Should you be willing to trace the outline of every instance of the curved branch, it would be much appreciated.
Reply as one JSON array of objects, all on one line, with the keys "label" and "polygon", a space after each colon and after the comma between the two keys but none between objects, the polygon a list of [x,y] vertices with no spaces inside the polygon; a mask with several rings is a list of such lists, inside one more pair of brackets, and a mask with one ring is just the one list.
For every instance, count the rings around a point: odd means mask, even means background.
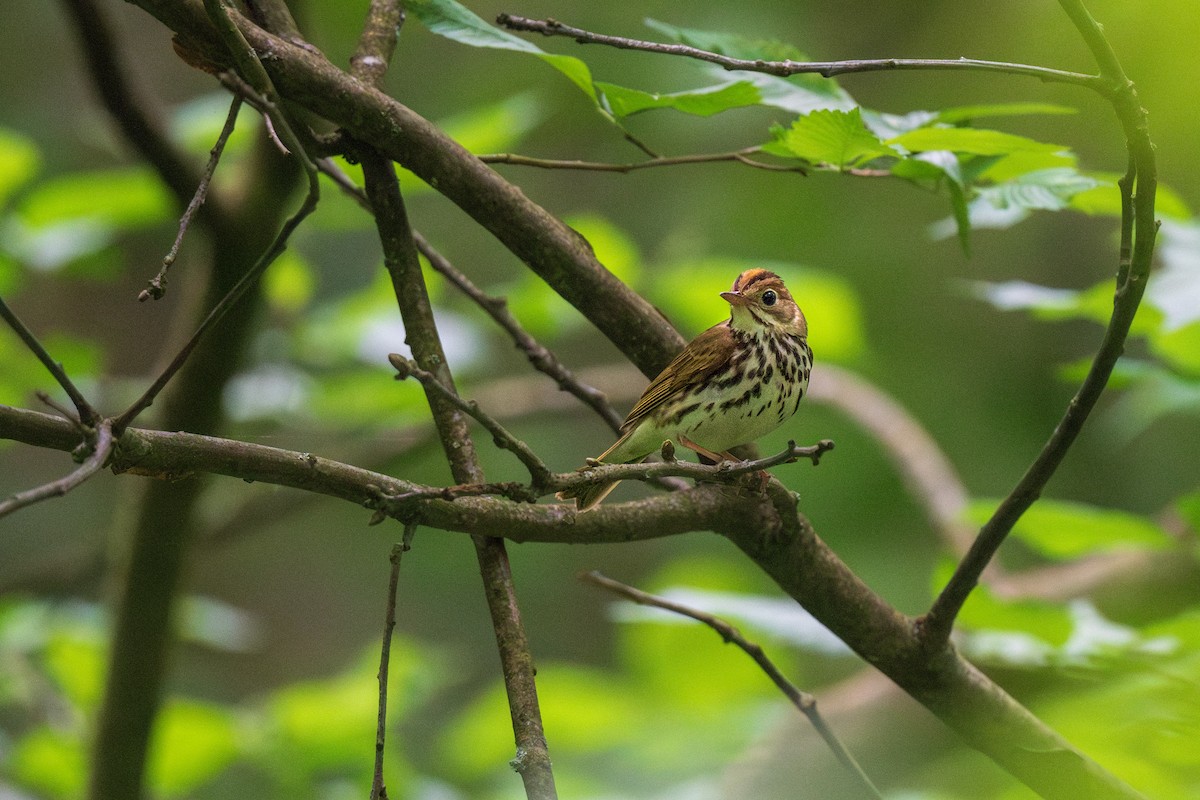
[{"label": "curved branch", "polygon": [[[1154,147],[1149,137],[1146,112],[1140,105],[1133,83],[1128,79],[1096,23],[1078,0],[1060,0],[1060,4],[1075,24],[1101,66],[1103,81],[1111,87],[1113,107],[1126,135],[1130,162],[1129,174],[1118,184],[1122,195],[1122,246],[1119,254],[1113,311],[1088,373],[1040,453],[979,532],[973,544],[919,625],[923,637],[931,648],[945,647],[957,614],[1016,522],[1037,499],[1066,455],[1105,388],[1116,363],[1124,351],[1125,342],[1142,297],[1150,270],[1157,229],[1154,209],[1157,175]],[[1134,240],[1128,266],[1125,261],[1130,236]]]},{"label": "curved branch", "polygon": [[108,421],[103,421],[97,427],[90,455],[73,471],[64,477],[38,487],[11,496],[0,503],[0,518],[37,502],[54,497],[61,497],[90,478],[103,467],[111,454],[114,444],[114,440],[111,425]]},{"label": "curved branch", "polygon": [[[976,747],[1046,798],[1103,800],[1141,797],[1064,740],[949,647],[932,659],[910,620],[880,599],[818,538],[789,493],[774,491],[768,497],[707,483],[693,489],[629,503],[607,504],[581,515],[566,505],[527,505],[486,497],[422,501],[404,521],[434,528],[521,541],[593,543],[631,541],[696,531],[715,531],[730,539],[786,592],[854,650]],[[309,454],[191,434],[127,429],[113,456],[113,470],[173,479],[194,472],[209,472],[316,492],[368,506],[377,501],[379,490],[396,494],[419,487],[408,482]],[[55,416],[0,405],[0,435],[40,446],[68,449],[75,442],[72,424]]]}]

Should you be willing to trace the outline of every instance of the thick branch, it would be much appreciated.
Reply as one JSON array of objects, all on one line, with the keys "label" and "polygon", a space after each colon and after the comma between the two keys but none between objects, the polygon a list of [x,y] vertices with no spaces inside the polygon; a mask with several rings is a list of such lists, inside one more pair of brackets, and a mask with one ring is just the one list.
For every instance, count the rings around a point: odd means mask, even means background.
[{"label": "thick branch", "polygon": [[[606,504],[583,515],[566,506],[518,504],[487,497],[421,501],[406,521],[428,527],[524,541],[593,543],[629,541],[712,529],[729,538],[790,595],[864,658],[978,748],[1045,797],[1067,800],[1140,797],[1044,725],[951,648],[931,659],[909,619],[889,606],[856,577],[815,534],[786,493],[772,492],[769,501],[760,494],[707,483],[694,489],[630,503]],[[417,488],[414,484],[308,454],[191,434],[127,429],[113,457],[114,470],[174,479],[193,472],[213,472],[247,480],[295,487],[371,506],[381,490],[394,495]],[[0,436],[40,446],[69,449],[77,439],[71,423],[54,416],[0,405]]]}]

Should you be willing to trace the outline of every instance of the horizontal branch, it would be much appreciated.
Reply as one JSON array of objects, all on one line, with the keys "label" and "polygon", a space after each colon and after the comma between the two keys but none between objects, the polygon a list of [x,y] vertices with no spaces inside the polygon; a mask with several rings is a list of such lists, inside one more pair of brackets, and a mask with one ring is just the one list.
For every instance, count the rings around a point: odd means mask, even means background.
[{"label": "horizontal branch", "polygon": [[817,74],[827,78],[856,73],[907,70],[923,70],[981,71],[1031,77],[1047,82],[1081,85],[1104,93],[1109,83],[1098,76],[1026,64],[965,58],[945,59],[890,58],[882,59],[858,59],[822,62],[776,61],[736,58],[682,44],[655,42],[597,33],[570,26],[553,19],[539,20],[503,13],[497,17],[497,24],[512,30],[573,38],[578,44],[599,44],[623,49],[679,56],[705,61],[732,71],[749,71],[784,77],[799,74]]},{"label": "horizontal branch", "polygon": [[[695,531],[714,531],[728,538],[827,628],[976,747],[1050,798],[1126,798],[1138,796],[1042,723],[951,648],[930,658],[910,619],[879,598],[818,537],[796,508],[794,496],[784,491],[746,492],[709,482],[692,489],[633,502],[607,504],[581,515],[563,504],[521,504],[491,497],[467,497],[453,501],[427,498],[407,509],[404,523],[526,542],[607,543],[643,540]],[[394,495],[427,487],[310,454],[202,435],[127,428],[111,459],[112,470],[172,480],[193,473],[211,473],[293,487],[374,507],[382,493]],[[71,422],[43,413],[0,405],[0,437],[67,451],[76,445],[79,436]],[[699,469],[706,465],[676,463],[657,465],[614,465],[595,468],[597,473],[620,466]]]}]

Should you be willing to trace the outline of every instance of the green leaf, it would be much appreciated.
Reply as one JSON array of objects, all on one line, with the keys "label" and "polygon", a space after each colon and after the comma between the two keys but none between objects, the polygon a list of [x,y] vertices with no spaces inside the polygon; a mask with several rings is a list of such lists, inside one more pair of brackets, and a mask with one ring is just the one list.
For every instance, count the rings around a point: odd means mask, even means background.
[{"label": "green leaf", "polygon": [[278,310],[294,314],[304,309],[312,299],[316,279],[311,266],[307,262],[294,248],[289,248],[273,263],[263,276],[263,288],[266,297],[271,306]]},{"label": "green leaf", "polygon": [[1005,155],[1017,152],[1060,152],[1069,149],[1064,146],[1040,142],[1024,137],[993,130],[951,127],[922,127],[902,134],[887,141],[888,145],[896,145],[910,151],[919,152],[934,150],[947,150],[963,154],[988,155]]},{"label": "green leaf", "polygon": [[[230,94],[222,91],[202,95],[183,103],[174,109],[170,121],[172,137],[181,142],[191,152],[206,157],[216,142],[228,116],[230,105]],[[226,159],[247,152],[261,129],[261,115],[247,104],[242,104],[234,130],[226,142],[222,156],[222,164]]]},{"label": "green leaf", "polygon": [[1067,115],[1077,113],[1077,109],[1050,103],[1034,102],[1015,102],[1011,103],[981,104],[953,107],[936,112],[937,121],[945,124],[956,125],[980,118],[1002,116],[1051,115]]},{"label": "green leaf", "polygon": [[751,82],[738,81],[699,89],[666,94],[650,93],[602,82],[594,84],[602,91],[612,115],[621,118],[647,110],[667,108],[698,116],[709,116],[732,108],[758,105],[762,100],[761,94]]},{"label": "green leaf", "polygon": [[87,753],[84,743],[77,737],[45,727],[39,727],[18,741],[8,756],[6,769],[21,784],[37,791],[46,797],[64,800],[82,797],[87,782]]},{"label": "green leaf", "polygon": [[150,782],[161,796],[178,797],[187,795],[225,770],[238,755],[239,747],[236,718],[231,712],[212,705],[194,701],[174,700],[165,705],[156,723],[156,733],[147,768]]},{"label": "green leaf", "polygon": [[785,61],[783,60],[804,61],[808,58],[802,51],[790,44],[776,40],[754,39],[734,34],[679,27],[647,17],[643,23],[648,27],[662,34],[675,42],[729,57],[748,60]]},{"label": "green leaf", "polygon": [[44,648],[43,659],[47,673],[53,678],[66,697],[81,711],[90,712],[98,707],[104,684],[107,651],[103,641],[83,630],[75,631],[64,625],[52,633]]},{"label": "green leaf", "polygon": [[[1120,216],[1121,212],[1120,194],[1117,183],[1121,176],[1116,173],[1088,172],[1087,175],[1097,181],[1097,187],[1072,197],[1071,206],[1077,210],[1094,215]],[[1192,213],[1188,204],[1175,190],[1160,182],[1157,186],[1155,209],[1156,215],[1178,221],[1186,221],[1191,219]]]},{"label": "green leaf", "polygon": [[852,167],[874,158],[886,156],[899,157],[899,153],[879,140],[864,124],[859,110],[856,108],[848,112],[835,110],[820,110],[796,119],[787,130],[776,130],[776,139],[767,150],[774,154],[800,158],[814,164],[827,164],[838,169]]},{"label": "green leaf", "polygon": [[41,160],[40,153],[34,141],[11,130],[0,128],[0,209],[5,206],[10,196],[38,172]]},{"label": "green leaf", "polygon": [[[1012,535],[1046,557],[1057,560],[1068,560],[1092,554],[1122,550],[1163,550],[1172,546],[1172,540],[1157,524],[1143,517],[1115,509],[1107,509],[1080,503],[1042,499],[1027,510],[1013,528]],[[998,500],[982,499],[970,502],[966,514],[969,521],[981,525],[988,520],[998,504]]]},{"label": "green leaf", "polygon": [[590,70],[584,62],[574,57],[547,53],[528,40],[516,36],[491,25],[459,3],[452,0],[413,0],[405,5],[431,32],[470,46],[507,50],[535,55],[562,73],[594,101],[597,106],[602,108],[601,98],[593,85]]},{"label": "green leaf", "polygon": [[76,223],[84,219],[94,224],[120,229],[149,225],[169,219],[173,207],[172,200],[162,183],[151,170],[139,167],[67,174],[44,182],[25,197],[19,208],[21,221],[34,228],[45,228],[64,222]]}]

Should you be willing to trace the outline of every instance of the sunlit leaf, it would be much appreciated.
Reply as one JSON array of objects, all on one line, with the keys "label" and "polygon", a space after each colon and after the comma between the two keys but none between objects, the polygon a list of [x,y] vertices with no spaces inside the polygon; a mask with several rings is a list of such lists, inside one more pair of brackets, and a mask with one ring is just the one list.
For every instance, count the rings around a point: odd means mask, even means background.
[{"label": "sunlit leaf", "polygon": [[976,119],[1001,116],[1066,115],[1077,113],[1077,109],[1050,103],[1034,102],[1014,102],[1010,103],[980,104],[952,107],[935,112],[937,121],[942,123],[954,125],[964,123]]},{"label": "sunlit leaf", "polygon": [[281,254],[263,276],[263,288],[266,297],[271,306],[283,312],[294,313],[306,307],[312,298],[315,287],[315,276],[310,264],[292,247]]},{"label": "sunlit leaf", "polygon": [[833,110],[820,110],[796,119],[788,129],[776,129],[776,138],[767,149],[771,153],[799,158],[814,164],[828,164],[839,169],[851,167],[874,158],[885,156],[899,157],[899,153],[879,140],[864,124],[858,108],[848,112]]},{"label": "sunlit leaf", "polygon": [[1068,149],[1060,145],[1039,142],[1029,138],[993,130],[953,127],[921,127],[888,140],[886,144],[900,146],[910,151],[949,150],[957,153],[983,155],[1005,155],[1017,152],[1058,152]]},{"label": "sunlit leaf", "polygon": [[6,767],[8,772],[21,784],[39,792],[44,796],[62,800],[72,800],[83,796],[88,774],[86,746],[81,739],[46,727],[39,727],[19,740],[8,755]]},{"label": "sunlit leaf", "polygon": [[157,719],[154,740],[147,767],[150,782],[162,796],[173,797],[185,796],[226,769],[239,751],[236,718],[231,712],[213,705],[194,701],[174,700],[167,703]]},{"label": "sunlit leaf", "polygon": [[27,225],[38,228],[66,222],[74,223],[83,220],[120,229],[148,225],[171,218],[172,200],[162,183],[150,169],[138,167],[67,174],[41,183],[23,198],[19,208],[20,217]]},{"label": "sunlit leaf", "polygon": [[[1071,200],[1072,208],[1088,214],[1120,217],[1121,211],[1120,193],[1117,182],[1121,176],[1117,173],[1088,171],[1087,175],[1097,181],[1097,187],[1075,195]],[[1192,215],[1189,205],[1179,194],[1164,183],[1159,182],[1156,187],[1155,202],[1155,212],[1157,216],[1179,221],[1189,220]]]},{"label": "sunlit leaf", "polygon": [[[1027,510],[1013,528],[1012,535],[1046,557],[1058,560],[1068,560],[1092,554],[1122,550],[1162,550],[1171,546],[1172,540],[1157,524],[1148,519],[1124,511],[1065,501],[1042,499]],[[999,502],[995,500],[980,499],[970,502],[966,515],[970,522],[982,525],[991,515]]]},{"label": "sunlit leaf", "polygon": [[1161,418],[1175,413],[1188,413],[1194,415],[1200,412],[1200,378],[1182,375],[1155,363],[1145,363],[1111,407],[1108,416],[1112,420],[1122,442],[1127,442],[1140,435]]},{"label": "sunlit leaf", "polygon": [[0,210],[4,207],[11,195],[29,181],[39,171],[41,158],[38,148],[32,140],[14,131],[0,128]]},{"label": "sunlit leaf", "polygon": [[43,652],[43,660],[47,671],[53,678],[63,693],[80,711],[91,712],[98,706],[104,685],[107,649],[99,637],[90,635],[85,631],[72,631],[64,628],[55,632],[46,643]]},{"label": "sunlit leaf", "polygon": [[[172,137],[180,141],[189,151],[206,156],[216,143],[228,115],[231,101],[229,93],[221,91],[198,96],[176,107],[173,111],[170,122]],[[239,111],[235,129],[226,142],[222,155],[223,159],[245,152],[259,132],[261,127],[261,116],[245,102]]]}]

